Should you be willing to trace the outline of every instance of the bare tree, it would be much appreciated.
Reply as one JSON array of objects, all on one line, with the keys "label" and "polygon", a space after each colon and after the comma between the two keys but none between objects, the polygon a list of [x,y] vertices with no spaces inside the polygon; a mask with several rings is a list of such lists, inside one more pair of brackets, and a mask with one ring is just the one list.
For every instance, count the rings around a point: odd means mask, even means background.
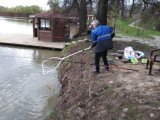
[{"label": "bare tree", "polygon": [[136,0],[132,0],[132,3],[129,15],[131,17],[132,14],[134,9],[135,1]]},{"label": "bare tree", "polygon": [[89,0],[89,2],[85,0],[63,0],[63,5],[64,11],[69,13],[70,12],[73,10],[75,11],[76,10],[78,14],[80,26],[79,28],[79,32],[82,33],[86,32],[87,28],[87,2],[89,3],[93,0]]},{"label": "bare tree", "polygon": [[125,5],[125,4],[124,0],[119,1],[121,2],[121,5],[122,17],[124,17]]},{"label": "bare tree", "polygon": [[142,1],[144,4],[144,8],[141,10],[143,11],[150,5],[156,7],[156,8],[160,6],[157,4],[159,1],[160,0],[142,0]]},{"label": "bare tree", "polygon": [[142,24],[146,27],[150,29],[152,28],[153,29],[160,31],[160,24],[159,20],[160,22],[160,16],[159,18],[160,14],[160,8],[159,10],[160,6],[160,2],[157,2],[156,0],[154,1],[147,1],[147,2],[145,1],[146,6],[143,10],[142,14],[141,15],[142,20],[141,24]]},{"label": "bare tree", "polygon": [[87,5],[86,0],[76,0],[77,2],[77,7],[79,15],[80,29],[79,27],[80,33],[82,33],[87,31],[87,11],[86,7]]},{"label": "bare tree", "polygon": [[59,0],[48,0],[48,2],[47,3],[52,11],[56,11],[60,10],[59,4]]},{"label": "bare tree", "polygon": [[108,0],[99,0],[98,5],[97,18],[100,22],[102,25],[106,25],[107,23],[107,12],[108,4]]}]

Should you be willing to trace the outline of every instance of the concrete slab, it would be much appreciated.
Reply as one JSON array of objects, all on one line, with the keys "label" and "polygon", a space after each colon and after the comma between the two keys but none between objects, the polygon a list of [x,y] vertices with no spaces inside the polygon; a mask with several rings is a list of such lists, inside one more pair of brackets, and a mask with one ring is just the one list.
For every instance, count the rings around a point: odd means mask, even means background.
[{"label": "concrete slab", "polygon": [[58,49],[62,50],[65,46],[65,42],[49,42],[39,41],[36,37],[35,39],[32,35],[18,34],[0,34],[0,44],[16,45],[23,46],[33,47],[44,48],[54,49]]}]

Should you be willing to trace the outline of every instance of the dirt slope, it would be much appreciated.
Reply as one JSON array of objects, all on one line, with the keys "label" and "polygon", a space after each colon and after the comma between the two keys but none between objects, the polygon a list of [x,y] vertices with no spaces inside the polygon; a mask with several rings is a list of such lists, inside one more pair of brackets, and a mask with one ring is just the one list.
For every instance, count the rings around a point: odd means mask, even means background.
[{"label": "dirt slope", "polygon": [[[124,63],[110,56],[110,53],[115,51],[118,49],[124,49],[125,46],[131,45],[136,48],[142,51],[145,51],[146,55],[147,55],[150,48],[145,46],[137,43],[114,42],[114,50],[109,52],[109,59],[111,64],[109,71],[105,71],[104,67],[102,65],[100,70],[100,74],[96,75],[93,72],[95,68],[94,65],[88,65],[94,63],[94,56],[93,51],[88,51],[81,54],[76,55],[69,59],[69,61],[74,61],[74,63],[66,62],[63,63],[60,68],[60,77],[62,84],[62,89],[61,94],[57,102],[56,109],[52,117],[53,120],[159,120],[160,118],[160,66],[157,64],[154,65],[153,76],[148,76],[148,70],[145,69],[145,64],[140,63],[136,65],[129,63]],[[89,46],[89,44],[85,43],[83,44],[79,44],[68,49],[70,54],[81,49]],[[83,64],[77,63],[77,61],[83,63],[87,64]],[[134,69],[134,70],[127,70],[129,69]]]}]

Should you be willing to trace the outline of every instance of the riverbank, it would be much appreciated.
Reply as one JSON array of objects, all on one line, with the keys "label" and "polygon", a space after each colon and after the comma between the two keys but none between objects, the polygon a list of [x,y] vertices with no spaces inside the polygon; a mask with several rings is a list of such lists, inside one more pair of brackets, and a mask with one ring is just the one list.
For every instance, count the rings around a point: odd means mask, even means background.
[{"label": "riverbank", "polygon": [[[60,78],[62,85],[62,89],[61,94],[57,102],[56,109],[51,119],[52,120],[107,120],[119,120],[117,119],[126,120],[158,120],[160,117],[160,83],[159,76],[160,74],[159,65],[154,65],[153,76],[148,76],[148,70],[145,69],[145,64],[139,63],[136,65],[129,63],[124,63],[112,56],[111,55],[112,52],[115,52],[119,49],[123,49],[127,46],[132,46],[135,50],[137,49],[143,51],[147,55],[152,48],[139,43],[133,42],[129,42],[115,41],[114,44],[114,49],[109,52],[108,58],[110,62],[110,70],[106,72],[103,66],[101,65],[100,74],[94,75],[93,71],[95,70],[93,63],[94,63],[94,54],[92,50],[86,51],[80,54],[76,55],[69,59],[69,61],[73,61],[73,63],[68,63],[64,62],[61,66],[59,70]],[[79,43],[79,44],[71,46],[67,48],[65,53],[72,53],[81,49],[88,47],[91,43]],[[129,71],[127,68],[134,69]],[[137,72],[133,70],[139,70]]]}]

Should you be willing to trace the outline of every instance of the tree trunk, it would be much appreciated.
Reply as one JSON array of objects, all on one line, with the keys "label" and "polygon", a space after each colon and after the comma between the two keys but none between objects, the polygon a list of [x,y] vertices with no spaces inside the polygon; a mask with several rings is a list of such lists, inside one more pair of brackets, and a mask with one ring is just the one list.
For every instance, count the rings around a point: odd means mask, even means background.
[{"label": "tree trunk", "polygon": [[133,0],[132,3],[131,9],[129,15],[129,17],[131,17],[134,9],[135,0]]},{"label": "tree trunk", "polygon": [[87,12],[86,5],[87,7],[86,0],[80,0],[80,6],[79,4],[80,8],[80,12],[79,13],[80,17],[79,15],[80,25],[80,30],[79,28],[80,32],[81,33],[88,31],[87,30]]},{"label": "tree trunk", "polygon": [[108,4],[108,0],[99,0],[98,5],[97,18],[100,22],[100,24],[105,25],[107,24],[107,12]]},{"label": "tree trunk", "polygon": [[77,8],[79,15],[79,20],[80,26],[79,30],[80,34],[86,32],[87,30],[87,8],[86,10],[87,5],[86,0],[78,0],[80,1],[76,0],[77,4]]},{"label": "tree trunk", "polygon": [[72,12],[74,13],[75,13],[75,8],[78,14],[74,15],[79,17],[79,34],[83,33],[87,31],[87,4],[86,0],[70,0],[72,1],[68,0],[64,0],[64,8],[66,9],[64,9],[67,14],[67,12],[71,12],[71,9],[72,10],[73,10]]},{"label": "tree trunk", "polygon": [[122,18],[124,18],[124,14],[125,10],[124,0],[121,0],[121,6],[122,14]]}]

